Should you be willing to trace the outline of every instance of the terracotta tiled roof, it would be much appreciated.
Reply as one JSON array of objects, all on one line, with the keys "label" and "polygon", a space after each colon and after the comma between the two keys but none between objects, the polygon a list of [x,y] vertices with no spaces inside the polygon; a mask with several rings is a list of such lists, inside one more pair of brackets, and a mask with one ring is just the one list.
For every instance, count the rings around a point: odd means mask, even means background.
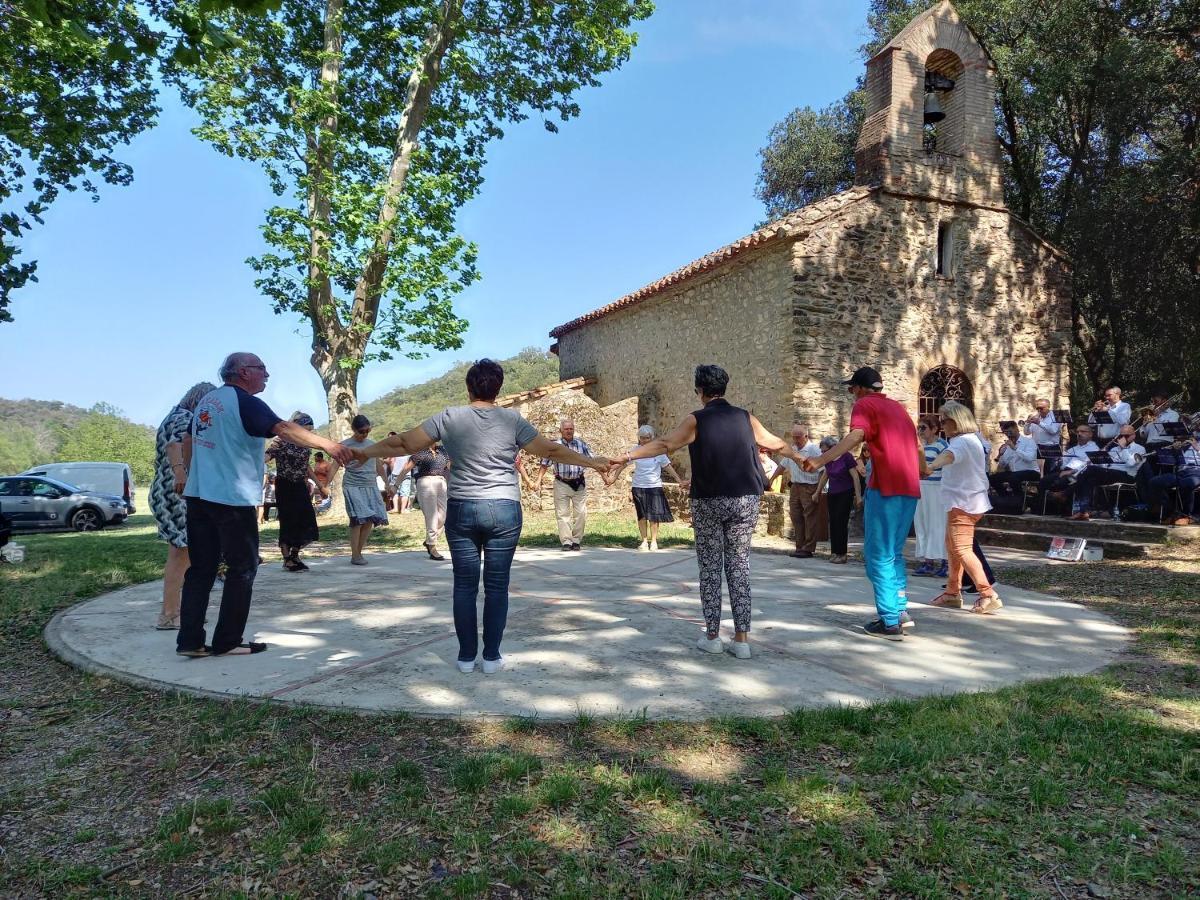
[{"label": "terracotta tiled roof", "polygon": [[769,224],[738,240],[706,255],[611,303],[550,330],[550,336],[556,339],[567,333],[619,310],[626,309],[684,281],[717,268],[746,252],[783,239],[794,239],[872,193],[877,188],[865,187],[854,187],[811,204]]}]

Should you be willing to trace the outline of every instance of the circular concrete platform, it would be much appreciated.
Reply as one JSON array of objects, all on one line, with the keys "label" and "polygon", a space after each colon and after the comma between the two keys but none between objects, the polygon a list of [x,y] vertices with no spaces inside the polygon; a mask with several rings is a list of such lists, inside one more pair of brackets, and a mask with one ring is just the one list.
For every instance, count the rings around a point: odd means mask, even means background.
[{"label": "circular concrete platform", "polygon": [[[510,613],[503,648],[509,667],[497,676],[458,673],[450,604],[451,567],[414,552],[370,555],[368,567],[351,567],[345,557],[310,560],[311,572],[293,575],[268,564],[259,573],[246,637],[270,643],[270,651],[256,656],[190,660],[174,654],[175,633],[153,630],[162,583],[149,583],[113,592],[63,611],[48,624],[45,635],[52,650],[73,665],[137,684],[221,697],[243,696],[368,711],[406,711],[423,715],[537,715],[546,719],[571,718],[580,710],[608,716],[646,712],[650,717],[692,719],[726,715],[779,715],[797,707],[850,704],[992,688],[1035,678],[1090,672],[1111,662],[1125,646],[1130,634],[1105,616],[1059,599],[1001,586],[1006,608],[995,617],[909,604],[918,628],[900,644],[864,636],[860,626],[875,614],[863,568],[755,552],[753,559],[753,660],[703,653],[694,644],[701,631],[696,561],[689,550],[642,553],[620,549],[586,549],[582,553],[521,549],[513,566]],[[910,595],[919,602],[936,594],[940,581],[910,579]],[[215,624],[217,591],[208,617]]]}]

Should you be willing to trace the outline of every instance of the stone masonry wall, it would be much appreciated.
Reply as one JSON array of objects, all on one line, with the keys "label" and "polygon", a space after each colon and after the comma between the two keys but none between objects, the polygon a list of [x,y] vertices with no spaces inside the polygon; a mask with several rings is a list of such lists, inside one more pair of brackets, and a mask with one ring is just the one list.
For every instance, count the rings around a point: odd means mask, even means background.
[{"label": "stone masonry wall", "polygon": [[[559,424],[563,418],[572,418],[576,426],[576,435],[585,441],[596,456],[610,456],[625,450],[636,443],[638,399],[631,396],[603,408],[579,389],[566,389],[535,399],[505,402],[503,397],[500,404],[515,409],[538,429],[542,435],[552,440],[559,438]],[[588,469],[585,473],[588,492],[587,508],[606,511],[632,509],[627,477],[607,487],[597,472]],[[536,497],[530,491],[523,491],[523,502],[535,508],[553,510],[553,470],[543,477],[542,489]],[[538,460],[521,453],[518,459],[535,482],[540,466]]]},{"label": "stone masonry wall", "polygon": [[[1070,338],[1070,273],[1068,263],[1035,238],[1020,222],[1006,213],[879,194],[855,206],[832,227],[819,230],[793,245],[795,272],[795,353],[798,369],[794,400],[798,416],[809,421],[816,433],[843,434],[847,427],[852,400],[840,382],[858,365],[870,364],[882,371],[886,392],[916,412],[920,380],[933,367],[944,364],[962,369],[973,384],[976,414],[990,436],[1001,418],[1025,418],[1037,397],[1047,396],[1055,409],[1066,405],[1069,392],[1067,360]],[[948,277],[936,274],[938,225],[951,222],[955,262]]]},{"label": "stone masonry wall", "polygon": [[[597,379],[588,390],[601,405],[629,397],[639,397],[638,421],[652,425],[661,433],[672,428],[698,405],[693,388],[693,370],[700,363],[716,363],[732,375],[727,399],[754,412],[768,428],[780,434],[790,428],[794,368],[792,322],[793,273],[789,245],[783,241],[757,252],[750,252],[709,275],[699,277],[627,309],[609,315],[564,334],[559,341],[560,377],[567,379],[583,376]],[[687,453],[679,452],[672,461],[680,472],[688,471]]]}]

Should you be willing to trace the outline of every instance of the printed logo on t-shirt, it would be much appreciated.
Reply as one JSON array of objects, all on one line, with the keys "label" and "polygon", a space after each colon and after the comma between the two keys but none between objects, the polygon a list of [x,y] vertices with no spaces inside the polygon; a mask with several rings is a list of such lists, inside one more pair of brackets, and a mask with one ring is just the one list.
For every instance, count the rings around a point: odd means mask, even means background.
[{"label": "printed logo on t-shirt", "polygon": [[214,414],[225,412],[219,400],[210,396],[198,408],[195,415],[194,438],[200,444],[211,449],[216,445],[212,442],[198,439],[214,424]]}]

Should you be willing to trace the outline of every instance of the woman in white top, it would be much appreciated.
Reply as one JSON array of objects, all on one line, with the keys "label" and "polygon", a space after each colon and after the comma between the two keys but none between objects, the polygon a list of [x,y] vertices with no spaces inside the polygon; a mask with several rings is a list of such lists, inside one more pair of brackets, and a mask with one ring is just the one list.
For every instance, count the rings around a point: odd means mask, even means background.
[{"label": "woman in white top", "polygon": [[931,462],[925,462],[923,447],[919,459],[922,476],[928,476],[932,471],[942,470],[942,502],[947,514],[946,547],[948,562],[948,581],[944,592],[932,601],[931,606],[962,608],[962,580],[965,569],[978,589],[979,595],[973,607],[974,613],[991,614],[1004,605],[989,582],[979,559],[973,551],[975,525],[991,507],[988,497],[987,457],[977,433],[978,427],[973,413],[962,404],[950,400],[940,408],[940,422],[950,445]]},{"label": "woman in white top", "polygon": [[[943,504],[941,491],[942,471],[932,471],[929,475],[922,477],[920,483],[921,496],[918,503],[914,521],[916,536],[916,556],[922,560],[914,574],[921,576],[948,577],[948,561],[945,556],[946,542],[946,511]],[[918,437],[922,444],[924,457],[927,463],[932,463],[948,446],[948,442],[939,436],[940,427],[936,416],[922,417],[918,424]]]},{"label": "woman in white top", "polygon": [[[681,481],[668,456],[661,454],[651,458],[633,460],[634,472],[632,483],[632,497],[636,513],[641,541],[639,551],[658,551],[657,539],[660,523],[673,521],[663,486],[662,472],[666,472],[673,479]],[[642,425],[638,431],[638,446],[645,445],[655,438],[655,432],[651,425]],[[625,463],[605,477],[606,483],[611,484],[628,463]]]}]

